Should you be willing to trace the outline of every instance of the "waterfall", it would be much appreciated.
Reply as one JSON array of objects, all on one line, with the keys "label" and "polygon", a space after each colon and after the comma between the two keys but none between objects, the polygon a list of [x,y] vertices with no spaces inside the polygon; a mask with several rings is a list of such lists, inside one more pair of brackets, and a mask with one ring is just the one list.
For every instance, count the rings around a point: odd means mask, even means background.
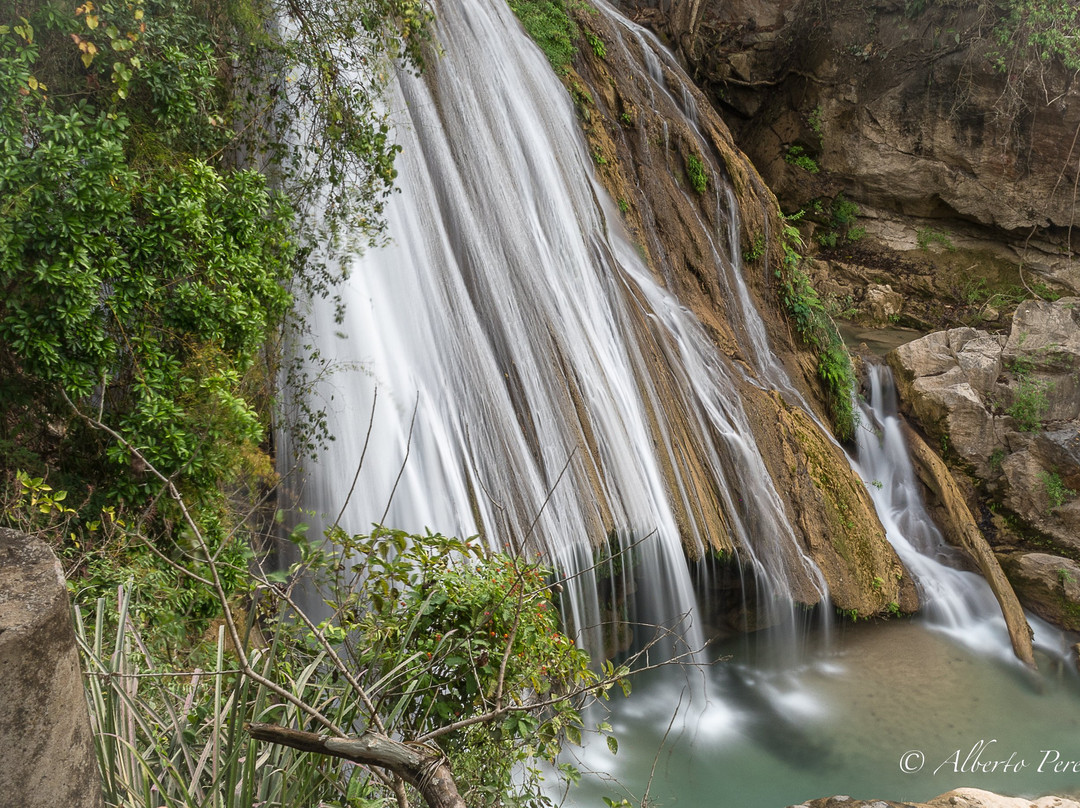
[{"label": "waterfall", "polygon": [[[947,544],[926,508],[900,424],[896,394],[891,370],[882,364],[867,363],[868,397],[861,407],[861,423],[857,438],[857,456],[852,465],[870,487],[870,493],[889,540],[916,581],[925,623],[975,651],[1014,660],[1004,619],[990,586],[982,576],[965,568],[965,557],[961,551]],[[1029,614],[1028,620],[1035,632],[1035,644],[1044,652],[1061,659],[1067,658],[1067,645],[1061,632]]]},{"label": "waterfall", "polygon": [[[623,229],[616,206],[598,182],[567,93],[502,0],[463,0],[439,6],[437,36],[444,52],[421,77],[399,75],[391,98],[401,190],[386,207],[390,244],[356,259],[341,294],[347,308],[339,325],[330,301],[314,301],[310,315],[322,356],[354,371],[337,373],[321,386],[334,443],[307,467],[303,507],[333,518],[348,500],[342,523],[355,532],[377,522],[408,530],[479,535],[492,547],[540,555],[568,577],[567,617],[585,645],[598,652],[616,647],[611,613],[624,607],[629,623],[662,625],[695,649],[704,642],[686,557],[705,558],[720,544],[737,547],[773,600],[786,600],[789,576],[809,577],[824,596],[824,579],[799,547],[738,398],[740,382],[779,390],[790,399],[798,395],[768,350],[763,328],[740,276],[736,198],[722,182],[716,190],[728,211],[728,231],[709,234],[717,265],[742,316],[735,333],[748,333],[748,364],[735,367],[720,357],[706,330],[652,274]],[[643,39],[638,46],[655,93],[670,95],[659,60],[671,58]],[[348,493],[364,446],[360,483]],[[706,473],[696,475],[687,457],[701,458]],[[676,104],[694,110],[683,87]],[[644,35],[624,22],[629,40]]]}]

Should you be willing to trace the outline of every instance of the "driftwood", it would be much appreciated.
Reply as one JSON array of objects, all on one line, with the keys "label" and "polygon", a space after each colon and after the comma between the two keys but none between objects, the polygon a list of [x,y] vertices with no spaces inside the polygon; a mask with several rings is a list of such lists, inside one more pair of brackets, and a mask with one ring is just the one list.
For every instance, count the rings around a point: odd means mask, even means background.
[{"label": "driftwood", "polygon": [[466,808],[451,774],[448,762],[439,750],[425,745],[404,743],[374,732],[366,732],[355,738],[343,738],[297,730],[266,723],[247,723],[245,728],[252,738],[301,750],[343,758],[359,764],[377,766],[396,774],[419,791],[430,808]]}]

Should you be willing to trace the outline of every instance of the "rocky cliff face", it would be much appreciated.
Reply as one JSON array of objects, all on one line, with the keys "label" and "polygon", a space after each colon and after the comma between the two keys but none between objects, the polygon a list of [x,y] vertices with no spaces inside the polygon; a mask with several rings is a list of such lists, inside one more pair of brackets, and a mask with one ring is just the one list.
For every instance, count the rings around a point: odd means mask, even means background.
[{"label": "rocky cliff face", "polygon": [[[912,275],[911,291],[929,305],[910,307],[914,318],[939,326],[974,297],[1007,296],[1037,284],[1080,292],[1080,267],[1072,258],[1080,233],[1074,233],[1077,179],[1080,174],[1080,81],[1058,61],[1031,59],[1020,41],[1004,47],[995,36],[998,10],[976,1],[937,3],[790,0],[768,4],[753,0],[699,0],[693,4],[662,0],[626,0],[640,19],[671,39],[728,122],[740,147],[748,154],[787,211],[806,209],[821,241],[837,240],[829,254],[864,279],[896,285],[898,276]],[[859,207],[854,241],[846,224],[836,225],[832,207],[839,193]],[[850,304],[860,307],[863,284],[856,284]]]},{"label": "rocky cliff face", "polygon": [[675,47],[787,213],[796,213],[807,241],[819,249],[810,274],[837,316],[867,326],[912,325],[908,339],[938,330],[893,354],[905,408],[949,466],[1026,607],[1059,624],[1080,629],[1080,501],[1079,375],[1077,300],[1056,297],[1080,292],[1079,235],[1074,230],[1080,173],[1080,80],[1059,58],[1035,54],[1022,30],[1009,30],[1000,4],[969,0],[929,3],[895,0],[781,0],[772,4],[755,0],[622,0],[629,12]]}]

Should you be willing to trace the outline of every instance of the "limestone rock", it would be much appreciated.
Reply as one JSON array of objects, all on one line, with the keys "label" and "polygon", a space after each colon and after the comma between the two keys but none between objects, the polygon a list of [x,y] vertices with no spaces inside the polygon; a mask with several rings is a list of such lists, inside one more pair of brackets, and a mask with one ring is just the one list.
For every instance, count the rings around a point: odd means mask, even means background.
[{"label": "limestone rock", "polygon": [[889,318],[899,314],[903,308],[904,298],[902,294],[893,290],[892,286],[888,284],[870,284],[866,290],[864,304],[867,316],[871,322],[882,324],[888,322]]},{"label": "limestone rock", "polygon": [[990,401],[998,391],[997,380],[1002,368],[1001,356],[1005,343],[1003,338],[969,328],[960,328],[945,332],[937,332],[902,346],[890,353],[888,361],[895,373],[901,400],[935,440],[942,441],[983,474],[990,474],[989,459],[1002,436]]},{"label": "limestone rock", "polygon": [[1073,631],[1080,630],[1080,565],[1068,559],[1043,553],[1023,553],[1008,559],[1006,563],[1015,587],[1024,596],[1024,601],[1033,612],[1044,619]]},{"label": "limestone rock", "polygon": [[[1030,300],[1018,306],[1007,338],[967,328],[934,333],[896,349],[889,356],[904,405],[932,439],[986,485],[987,492],[1026,525],[1052,541],[1066,556],[1080,551],[1080,347],[1080,298],[1066,298],[1053,302]],[[1032,582],[1029,566],[1011,564],[1010,575],[1026,569],[1023,585],[1017,588],[1021,599],[1040,614],[1053,613],[1059,623],[1065,613],[1059,604],[1052,604]]]},{"label": "limestone rock", "polygon": [[44,542],[0,527],[0,694],[0,748],[3,752],[0,773],[0,803],[21,808],[98,808],[103,805],[100,779],[94,749],[64,578],[56,558]]},{"label": "limestone rock", "polygon": [[791,407],[777,394],[757,394],[754,410],[764,419],[771,421],[770,430],[757,430],[759,443],[768,447],[765,454],[772,475],[803,537],[802,551],[813,560],[828,584],[830,597],[837,608],[864,616],[889,612],[891,603],[907,614],[919,608],[913,580],[887,540],[864,483],[852,472],[849,464],[838,448],[801,409]]},{"label": "limestone rock", "polygon": [[[949,232],[952,246],[996,251],[1075,291],[1080,291],[1080,266],[1069,258],[1074,201],[1059,179],[1076,171],[1078,156],[1071,145],[1080,117],[1080,88],[1064,65],[1047,61],[1025,75],[1020,64],[1007,75],[994,67],[992,53],[998,45],[987,32],[993,29],[976,4],[925,3],[913,14],[911,5],[887,0],[837,0],[825,12],[812,0],[765,4],[757,0],[704,0],[678,4],[667,0],[623,0],[633,6],[658,10],[647,20],[667,35],[711,95],[736,113],[728,117],[739,142],[788,210],[798,209],[814,198],[842,191],[885,226],[867,229],[870,236],[896,250],[927,252],[927,234]],[[791,145],[800,145],[821,167],[814,176],[782,159]]]}]

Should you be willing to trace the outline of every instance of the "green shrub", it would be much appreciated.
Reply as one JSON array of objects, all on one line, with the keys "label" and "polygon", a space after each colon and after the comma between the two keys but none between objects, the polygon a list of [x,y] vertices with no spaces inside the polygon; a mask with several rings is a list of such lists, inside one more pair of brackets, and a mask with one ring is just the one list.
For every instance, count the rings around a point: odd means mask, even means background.
[{"label": "green shrub", "polygon": [[1031,378],[1031,366],[1028,360],[1019,358],[1013,363],[1012,370],[1017,380],[1017,384],[1013,394],[1013,401],[1006,411],[1008,415],[1015,419],[1019,430],[1025,432],[1036,432],[1042,430],[1042,423],[1049,410],[1049,404],[1046,394],[1050,387],[1049,382]]},{"label": "green shrub", "polygon": [[820,172],[820,168],[817,162],[807,154],[802,146],[792,145],[786,151],[784,157],[785,162],[807,171],[812,174],[816,174]]},{"label": "green shrub", "polygon": [[524,29],[545,54],[555,70],[561,75],[566,74],[577,52],[574,42],[579,34],[579,29],[575,22],[570,18],[565,0],[508,0],[510,6],[523,25]]},{"label": "green shrub", "polygon": [[700,158],[693,154],[686,156],[686,172],[691,186],[696,193],[703,194],[707,188],[708,182],[708,174],[704,164]]},{"label": "green shrub", "polygon": [[1060,507],[1077,495],[1077,492],[1065,486],[1059,474],[1055,472],[1042,471],[1038,474],[1038,478],[1042,484],[1051,508]]}]

